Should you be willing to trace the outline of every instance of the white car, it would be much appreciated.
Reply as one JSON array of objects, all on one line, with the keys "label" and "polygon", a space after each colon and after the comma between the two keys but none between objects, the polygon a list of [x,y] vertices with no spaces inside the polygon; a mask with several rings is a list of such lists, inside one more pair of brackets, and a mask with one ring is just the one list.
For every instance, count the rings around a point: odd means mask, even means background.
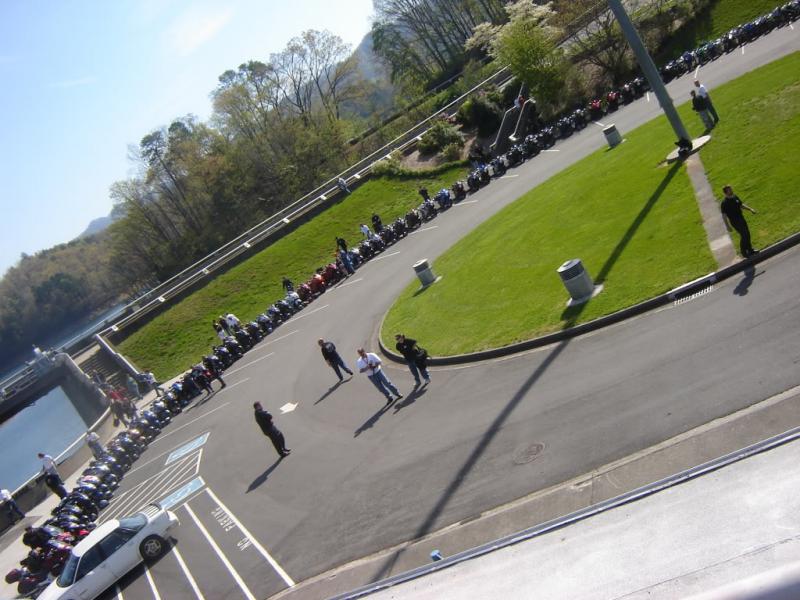
[{"label": "white car", "polygon": [[167,550],[169,534],[179,523],[177,516],[153,503],[134,515],[117,520],[111,520],[99,526],[73,548],[59,577],[48,586],[38,598],[42,600],[90,600],[95,598],[142,561],[150,562],[157,559]]}]

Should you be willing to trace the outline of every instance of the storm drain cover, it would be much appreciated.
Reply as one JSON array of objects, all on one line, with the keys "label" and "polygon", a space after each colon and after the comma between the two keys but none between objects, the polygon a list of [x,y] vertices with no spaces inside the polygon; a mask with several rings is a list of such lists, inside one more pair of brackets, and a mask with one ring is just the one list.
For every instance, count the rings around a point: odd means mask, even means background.
[{"label": "storm drain cover", "polygon": [[529,463],[536,459],[540,455],[544,448],[544,445],[540,443],[533,443],[522,448],[516,451],[513,458],[514,464],[521,465]]}]

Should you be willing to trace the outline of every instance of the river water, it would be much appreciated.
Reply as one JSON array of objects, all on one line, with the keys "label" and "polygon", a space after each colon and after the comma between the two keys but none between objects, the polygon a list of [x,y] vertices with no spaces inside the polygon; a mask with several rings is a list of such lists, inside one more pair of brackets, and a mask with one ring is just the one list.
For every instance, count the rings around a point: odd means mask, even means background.
[{"label": "river water", "polygon": [[83,420],[62,388],[56,387],[0,425],[0,450],[2,457],[0,464],[0,487],[13,491],[34,475],[41,470],[41,462],[37,456],[38,451],[49,454],[55,458],[90,427]]}]

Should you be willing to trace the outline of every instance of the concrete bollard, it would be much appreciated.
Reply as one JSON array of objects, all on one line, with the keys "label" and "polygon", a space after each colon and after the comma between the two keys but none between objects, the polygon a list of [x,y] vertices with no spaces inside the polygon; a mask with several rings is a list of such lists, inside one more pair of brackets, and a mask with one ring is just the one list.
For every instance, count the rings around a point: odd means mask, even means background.
[{"label": "concrete bollard", "polygon": [[615,146],[620,144],[623,140],[621,135],[614,123],[604,128],[603,132],[606,138],[608,144],[610,148],[614,148]]},{"label": "concrete bollard", "polygon": [[435,282],[436,278],[431,269],[427,260],[428,259],[422,259],[413,265],[413,268],[423,287],[425,287]]},{"label": "concrete bollard", "polygon": [[562,264],[557,271],[572,299],[572,303],[578,303],[583,302],[591,298],[594,292],[594,285],[592,280],[588,273],[585,269],[580,259],[572,259]]}]

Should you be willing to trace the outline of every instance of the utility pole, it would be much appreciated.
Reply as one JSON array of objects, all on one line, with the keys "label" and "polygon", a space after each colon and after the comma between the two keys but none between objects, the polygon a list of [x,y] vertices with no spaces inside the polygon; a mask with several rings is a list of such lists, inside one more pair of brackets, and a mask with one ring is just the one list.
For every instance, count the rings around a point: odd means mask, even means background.
[{"label": "utility pole", "polygon": [[675,108],[657,69],[624,7],[621,0],[608,0],[608,4],[620,25],[623,34],[631,47],[638,62],[643,72],[658,100],[669,122],[678,138],[678,146],[685,147],[688,143],[688,148],[691,149],[691,138],[685,128]]}]

